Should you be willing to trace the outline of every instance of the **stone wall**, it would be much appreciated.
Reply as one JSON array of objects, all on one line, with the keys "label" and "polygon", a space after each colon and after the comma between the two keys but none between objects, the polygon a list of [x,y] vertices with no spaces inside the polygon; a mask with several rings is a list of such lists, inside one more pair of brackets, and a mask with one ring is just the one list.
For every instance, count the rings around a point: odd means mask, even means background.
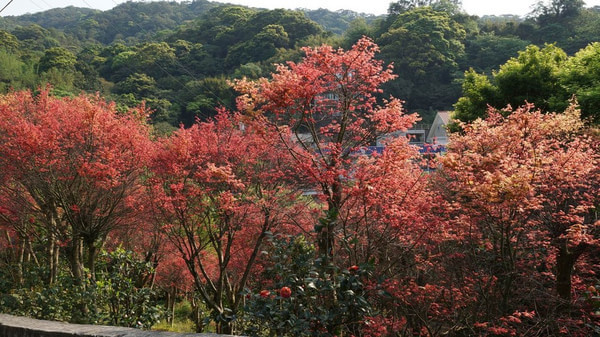
[{"label": "stone wall", "polygon": [[59,322],[41,320],[37,320],[29,318],[0,314],[0,337],[101,337],[182,337],[187,336],[192,337],[224,337],[225,335],[210,334],[174,333],[169,332],[147,331],[129,328],[105,326],[70,324]]}]

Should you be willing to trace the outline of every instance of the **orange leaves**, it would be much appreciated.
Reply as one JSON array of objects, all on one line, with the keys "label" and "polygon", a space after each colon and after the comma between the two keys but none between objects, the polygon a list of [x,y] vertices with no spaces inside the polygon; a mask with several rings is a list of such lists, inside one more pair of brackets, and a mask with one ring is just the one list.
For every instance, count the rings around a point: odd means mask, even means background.
[{"label": "orange leaves", "polygon": [[[537,285],[538,279],[555,277],[555,293],[564,300],[569,300],[572,292],[571,281],[574,265],[588,258],[585,254],[591,246],[598,244],[597,232],[593,230],[594,209],[600,200],[600,176],[598,168],[600,152],[579,118],[578,108],[570,106],[564,114],[550,113],[546,115],[529,104],[514,110],[509,107],[501,112],[491,110],[489,118],[464,126],[464,134],[452,134],[447,156],[441,157],[441,189],[454,206],[453,214],[468,224],[470,237],[479,248],[484,247],[502,266],[493,273],[506,285],[517,280]],[[505,317],[504,325],[487,328],[489,333],[510,334],[523,317],[514,315]],[[506,302],[519,299],[523,287],[510,286],[498,291]],[[555,264],[551,272],[538,272],[548,269],[547,263]]]},{"label": "orange leaves", "polygon": [[202,279],[201,283],[210,282],[226,274],[231,281],[244,283],[253,267],[257,252],[253,248],[260,245],[265,232],[277,231],[289,224],[291,216],[299,210],[293,208],[295,197],[301,193],[294,185],[295,179],[290,170],[290,153],[278,144],[279,139],[270,126],[248,119],[238,114],[222,111],[212,120],[196,124],[188,129],[180,129],[171,136],[160,140],[156,154],[150,165],[152,175],[148,181],[149,192],[153,195],[157,222],[171,224],[166,234],[179,250],[186,252],[187,263],[196,264],[204,270],[212,269],[213,273],[201,274],[191,270],[194,277]]},{"label": "orange leaves", "polygon": [[361,38],[350,50],[336,49],[326,45],[314,48],[304,48],[305,56],[299,63],[289,62],[285,65],[279,65],[271,80],[263,79],[253,84],[245,80],[236,82],[235,88],[243,94],[238,100],[238,109],[253,118],[274,126],[280,137],[295,161],[294,166],[309,177],[311,186],[323,194],[330,207],[341,207],[346,195],[352,193],[342,181],[351,182],[356,171],[354,155],[358,149],[373,144],[382,134],[410,128],[419,117],[415,115],[405,115],[401,101],[393,98],[379,105],[375,96],[381,92],[380,85],[396,77],[391,66],[386,66],[374,57],[380,48],[369,38]]},{"label": "orange leaves", "polygon": [[512,209],[527,213],[539,210],[543,205],[556,197],[556,192],[563,190],[568,192],[570,197],[581,189],[592,187],[583,176],[590,175],[596,164],[598,154],[594,154],[586,138],[577,136],[583,126],[574,107],[569,108],[566,114],[544,114],[534,110],[532,105],[527,105],[514,111],[506,117],[491,111],[489,119],[476,121],[465,129],[464,135],[454,135],[447,155],[442,160],[445,172],[451,176],[456,189],[465,197],[475,203],[481,203],[481,208],[490,211],[495,208],[490,214],[496,214],[500,217],[504,214],[508,216],[511,212],[501,212]]},{"label": "orange leaves", "polygon": [[123,171],[130,171],[143,163],[144,154],[148,152],[149,147],[148,130],[144,123],[128,114],[117,115],[114,105],[107,104],[97,97],[82,96],[71,98],[52,98],[47,91],[42,91],[36,98],[24,92],[10,94],[6,100],[12,102],[10,107],[2,106],[3,111],[9,109],[14,112],[0,125],[4,135],[1,141],[5,158],[11,158],[13,165],[20,165],[14,169],[20,172],[40,170],[60,175],[67,174],[71,177],[82,176],[96,181],[104,180],[109,188],[114,183],[113,179],[119,179]]}]

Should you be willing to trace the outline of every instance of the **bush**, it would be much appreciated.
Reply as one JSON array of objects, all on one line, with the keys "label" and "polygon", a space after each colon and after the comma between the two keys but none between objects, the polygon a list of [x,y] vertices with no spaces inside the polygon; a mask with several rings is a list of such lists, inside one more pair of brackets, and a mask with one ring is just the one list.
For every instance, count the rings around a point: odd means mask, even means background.
[{"label": "bush", "polygon": [[246,294],[247,299],[243,321],[246,327],[245,334],[253,336],[314,336],[359,335],[367,318],[375,314],[367,300],[367,293],[362,281],[368,276],[367,268],[353,266],[347,269],[341,269],[332,264],[324,265],[320,259],[315,259],[315,248],[308,244],[302,236],[286,238],[271,238],[273,250],[267,255],[271,265],[265,269],[265,280],[275,279],[272,283],[254,291],[248,290]]},{"label": "bush", "polygon": [[189,301],[185,300],[181,302],[176,304],[174,310],[174,317],[176,321],[184,321],[188,319],[192,316],[192,310],[193,312],[192,306]]},{"label": "bush", "polygon": [[68,273],[61,273],[55,283],[51,285],[44,284],[41,280],[45,279],[41,271],[33,267],[25,278],[28,282],[20,288],[14,289],[0,298],[0,308],[7,313],[35,318],[70,322],[74,323],[107,324],[148,329],[157,322],[161,312],[161,307],[155,304],[156,295],[154,290],[144,286],[142,279],[154,271],[149,264],[136,258],[134,254],[120,249],[110,253],[103,252],[98,263],[98,273],[95,281],[87,278],[81,286]]}]

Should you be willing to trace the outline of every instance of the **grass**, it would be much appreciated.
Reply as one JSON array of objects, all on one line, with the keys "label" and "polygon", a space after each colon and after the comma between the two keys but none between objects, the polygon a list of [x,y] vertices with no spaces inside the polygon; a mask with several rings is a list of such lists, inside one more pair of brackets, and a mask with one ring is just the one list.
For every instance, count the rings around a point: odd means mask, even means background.
[{"label": "grass", "polygon": [[175,320],[172,327],[168,324],[166,320],[158,323],[153,326],[151,330],[161,331],[178,332],[182,333],[191,332],[195,332],[194,324],[191,320],[187,319],[182,321]]}]

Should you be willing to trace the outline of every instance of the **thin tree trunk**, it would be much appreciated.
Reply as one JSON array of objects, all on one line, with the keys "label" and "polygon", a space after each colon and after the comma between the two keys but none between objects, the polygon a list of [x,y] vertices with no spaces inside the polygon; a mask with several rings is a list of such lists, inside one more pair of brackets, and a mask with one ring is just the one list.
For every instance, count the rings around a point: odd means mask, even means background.
[{"label": "thin tree trunk", "polygon": [[79,238],[73,238],[70,244],[68,251],[69,255],[68,255],[70,266],[71,272],[75,281],[76,285],[83,285],[83,276],[84,278],[82,259],[82,240]]},{"label": "thin tree trunk", "polygon": [[86,267],[89,271],[90,275],[92,279],[95,279],[95,264],[98,253],[98,246],[97,248],[93,241],[91,242],[86,242],[86,244],[88,251],[87,259],[86,263]]},{"label": "thin tree trunk", "polygon": [[26,247],[26,243],[24,239],[25,238],[21,238],[20,246],[17,259],[17,267],[15,280],[18,285],[23,285],[24,281],[23,274],[24,276],[24,259]]},{"label": "thin tree trunk", "polygon": [[233,333],[233,322],[231,321],[221,321],[216,323],[216,330],[217,334],[221,334],[230,335]]},{"label": "thin tree trunk", "polygon": [[53,285],[56,279],[57,267],[57,263],[55,263],[54,254],[56,247],[56,241],[55,236],[51,231],[48,238],[47,254],[48,258],[48,274],[47,285]]},{"label": "thin tree trunk", "polygon": [[175,312],[174,308],[175,304],[175,291],[176,291],[174,287],[170,287],[167,291],[167,312],[171,313],[167,317],[167,322],[171,327],[172,329],[174,322],[174,316]]},{"label": "thin tree trunk", "polygon": [[197,299],[192,295],[191,297],[192,313],[192,318],[194,322],[195,326],[195,332],[198,333],[202,333],[204,329],[204,323],[202,317],[202,312],[200,308],[200,304],[199,304]]},{"label": "thin tree trunk", "polygon": [[39,267],[39,262],[36,255],[34,250],[32,246],[31,240],[28,236],[26,243],[27,251],[28,252],[27,257],[27,262],[31,262],[33,259],[34,264]]},{"label": "thin tree trunk", "polygon": [[53,262],[52,263],[52,267],[51,271],[52,279],[55,280],[58,274],[59,261],[60,251],[60,245],[59,245],[55,242],[52,253],[51,258]]}]

